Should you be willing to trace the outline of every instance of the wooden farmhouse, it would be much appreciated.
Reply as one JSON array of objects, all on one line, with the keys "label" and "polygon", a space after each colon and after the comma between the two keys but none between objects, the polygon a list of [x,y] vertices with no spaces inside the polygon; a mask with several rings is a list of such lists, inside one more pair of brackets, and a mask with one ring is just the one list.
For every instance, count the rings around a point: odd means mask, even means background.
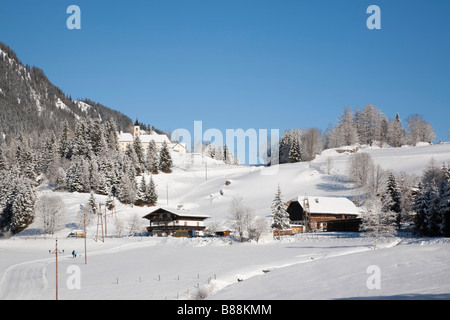
[{"label": "wooden farmhouse", "polygon": [[304,197],[300,196],[289,201],[287,211],[290,217],[292,228],[304,232],[328,230],[326,231],[358,231],[360,222],[360,219],[357,218],[360,213],[356,205],[347,198],[331,197]]},{"label": "wooden farmhouse", "polygon": [[167,209],[159,207],[143,217],[144,218],[149,220],[150,224],[147,229],[150,235],[165,236],[173,235],[178,236],[189,236],[200,235],[206,227],[204,223],[205,218],[206,219],[210,217],[206,215],[198,215],[178,210]]}]

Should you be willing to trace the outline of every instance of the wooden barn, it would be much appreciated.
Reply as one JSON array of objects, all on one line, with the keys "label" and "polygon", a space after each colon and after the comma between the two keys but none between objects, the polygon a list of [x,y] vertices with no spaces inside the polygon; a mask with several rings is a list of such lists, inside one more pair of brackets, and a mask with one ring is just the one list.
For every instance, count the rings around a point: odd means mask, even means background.
[{"label": "wooden barn", "polygon": [[[359,214],[359,210],[353,202],[346,198],[338,197],[302,197],[300,196],[289,201],[287,211],[289,214],[292,225],[303,226],[302,231],[306,232],[324,230],[328,230],[328,222],[338,220],[356,219]],[[341,229],[344,229],[343,225],[346,222],[341,223]],[[339,228],[337,224],[335,228]]]},{"label": "wooden barn", "polygon": [[163,208],[159,207],[143,217],[144,218],[149,220],[150,224],[147,228],[148,232],[152,235],[164,236],[175,235],[179,236],[185,234],[190,236],[195,235],[199,235],[206,227],[204,223],[205,218],[206,219],[210,217],[206,215],[198,215],[188,212]]}]

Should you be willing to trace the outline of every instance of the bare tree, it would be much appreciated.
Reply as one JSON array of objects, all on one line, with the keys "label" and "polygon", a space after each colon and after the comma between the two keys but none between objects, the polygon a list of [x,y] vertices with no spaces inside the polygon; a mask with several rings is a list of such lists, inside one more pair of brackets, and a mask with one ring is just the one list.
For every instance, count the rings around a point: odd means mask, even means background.
[{"label": "bare tree", "polygon": [[53,234],[57,228],[59,228],[63,222],[64,214],[64,203],[61,197],[57,196],[49,195],[42,195],[38,200],[36,204],[36,215],[40,222],[46,234]]},{"label": "bare tree", "polygon": [[269,229],[269,225],[267,220],[263,217],[257,216],[259,217],[254,218],[252,222],[251,234],[251,238],[252,238],[258,242],[263,234],[267,232]]},{"label": "bare tree", "polygon": [[356,153],[351,156],[349,160],[348,169],[348,173],[349,179],[353,182],[362,186],[366,186],[369,181],[370,173],[373,173],[374,164],[370,154],[366,153]]},{"label": "bare tree", "polygon": [[304,161],[310,161],[314,160],[316,156],[323,148],[323,134],[319,129],[315,128],[310,128],[303,131],[302,137],[302,151],[303,155],[302,157]]},{"label": "bare tree", "polygon": [[378,164],[372,166],[372,170],[368,172],[368,183],[366,187],[367,191],[370,195],[377,195],[381,192],[385,185],[386,181],[387,174],[385,170]]},{"label": "bare tree", "polygon": [[243,205],[243,198],[239,196],[235,196],[232,200],[231,207],[231,214],[229,218],[229,221],[236,234],[237,234],[240,242],[243,242],[246,232],[248,232],[250,224],[252,220],[253,215],[253,211],[249,208]]},{"label": "bare tree", "polygon": [[383,210],[383,205],[381,200],[377,197],[372,197],[368,202],[366,206],[365,211],[362,216],[363,221],[361,227],[361,231],[365,232],[366,236],[374,238],[374,249],[376,249],[377,243],[380,238],[391,237],[396,233],[395,229],[396,215],[394,212],[387,210]]},{"label": "bare tree", "polygon": [[408,129],[407,137],[409,142],[413,145],[415,145],[419,142],[427,142],[431,143],[435,139],[436,135],[430,123],[426,122],[422,116],[417,114],[408,116],[406,122]]},{"label": "bare tree", "polygon": [[142,219],[136,214],[131,218],[128,225],[129,231],[129,235],[135,236],[136,235],[144,231],[145,229]]},{"label": "bare tree", "polygon": [[331,173],[333,169],[333,159],[331,157],[327,157],[326,163],[327,165],[327,174],[330,175],[331,175]]}]

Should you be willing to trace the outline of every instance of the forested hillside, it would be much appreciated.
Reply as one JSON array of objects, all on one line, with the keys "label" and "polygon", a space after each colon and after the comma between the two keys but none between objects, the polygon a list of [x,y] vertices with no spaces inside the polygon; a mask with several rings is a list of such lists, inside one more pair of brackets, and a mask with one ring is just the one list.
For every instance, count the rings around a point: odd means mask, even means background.
[{"label": "forested hillside", "polygon": [[23,64],[18,58],[15,52],[4,43],[0,42],[0,138],[21,134],[48,130],[55,132],[62,129],[63,122],[67,121],[71,130],[75,128],[76,120],[80,118],[88,118],[106,120],[113,118],[119,129],[125,131],[130,129],[133,123],[131,119],[119,112],[87,99],[80,101],[74,101],[59,88],[52,84],[43,71],[37,67]]}]

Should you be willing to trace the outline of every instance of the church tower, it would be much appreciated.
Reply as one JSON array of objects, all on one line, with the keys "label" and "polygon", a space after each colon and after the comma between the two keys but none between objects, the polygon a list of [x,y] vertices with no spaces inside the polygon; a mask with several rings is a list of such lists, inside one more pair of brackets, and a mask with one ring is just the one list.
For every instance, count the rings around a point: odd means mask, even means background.
[{"label": "church tower", "polygon": [[134,125],[134,129],[133,136],[135,138],[140,136],[140,128],[137,118]]}]

